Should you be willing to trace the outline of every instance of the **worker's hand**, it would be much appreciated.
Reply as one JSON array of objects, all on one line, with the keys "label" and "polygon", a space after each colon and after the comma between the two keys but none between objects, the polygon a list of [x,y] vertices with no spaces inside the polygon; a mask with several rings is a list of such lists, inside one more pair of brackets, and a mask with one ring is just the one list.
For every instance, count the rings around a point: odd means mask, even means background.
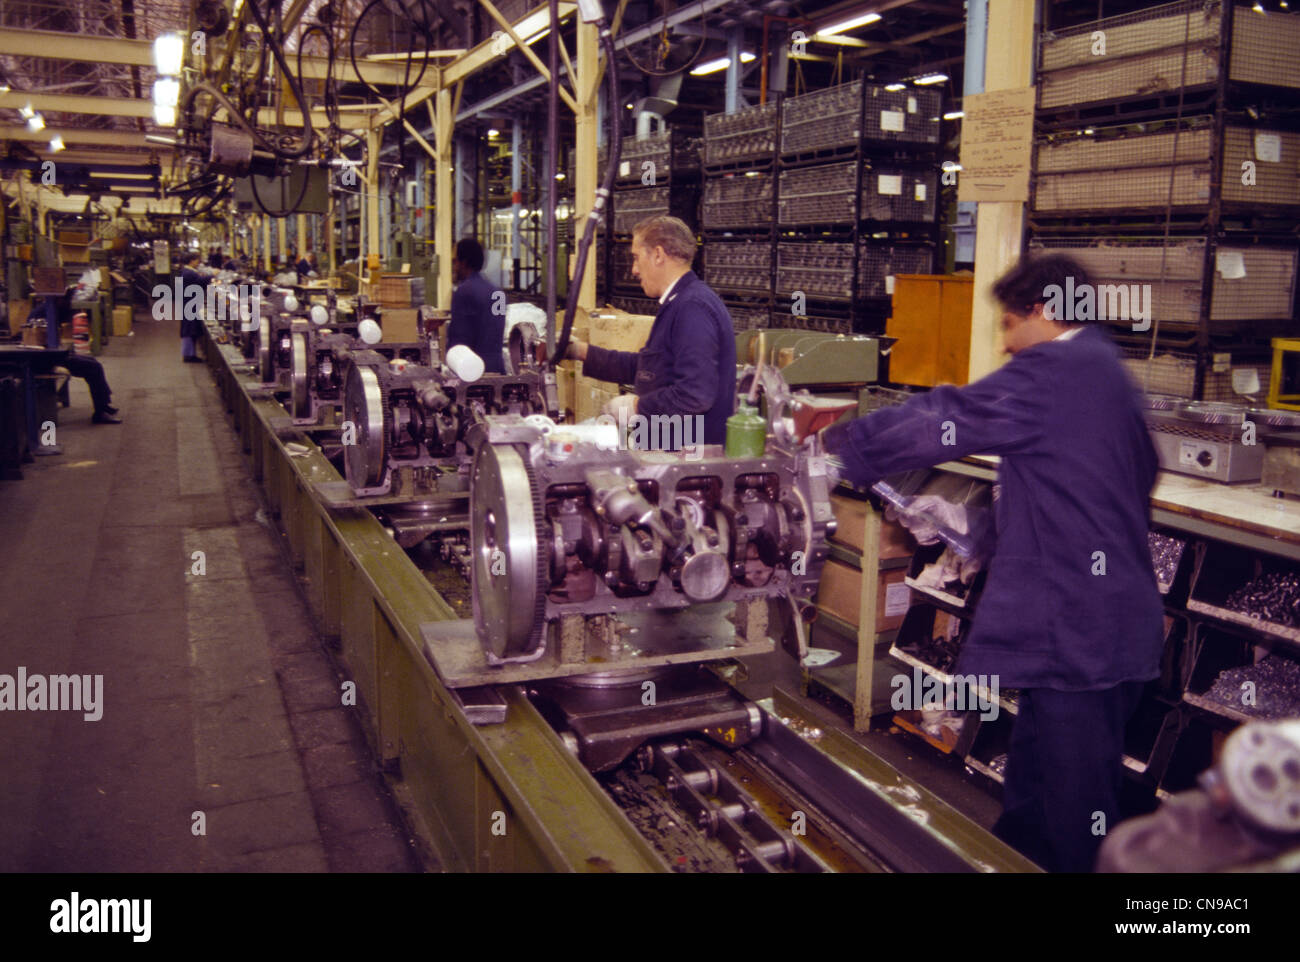
[{"label": "worker's hand", "polygon": [[567,358],[585,362],[588,351],[588,344],[577,339],[571,338],[568,345],[566,356]]},{"label": "worker's hand", "polygon": [[639,398],[635,395],[623,394],[612,399],[603,406],[602,413],[610,416],[621,423],[631,418],[636,412]]}]

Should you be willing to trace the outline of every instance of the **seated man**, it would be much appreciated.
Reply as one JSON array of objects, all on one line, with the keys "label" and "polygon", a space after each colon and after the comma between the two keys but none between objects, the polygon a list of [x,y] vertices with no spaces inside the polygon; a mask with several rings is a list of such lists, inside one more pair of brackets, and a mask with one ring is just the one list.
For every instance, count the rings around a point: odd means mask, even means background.
[{"label": "seated man", "polygon": [[[61,365],[71,376],[85,379],[90,392],[93,406],[92,424],[114,424],[121,423],[117,408],[111,404],[111,393],[102,364],[96,358],[71,352]],[[58,301],[58,314],[60,322],[70,321],[73,313],[70,304],[73,288],[69,288]],[[34,304],[32,316],[44,316],[44,307],[37,308]]]},{"label": "seated man", "polygon": [[485,258],[482,246],[471,237],[458,241],[452,264],[457,285],[452,297],[450,322],[447,335],[447,350],[463,343],[483,360],[485,373],[504,374],[504,337],[506,318],[504,294],[480,274]]}]

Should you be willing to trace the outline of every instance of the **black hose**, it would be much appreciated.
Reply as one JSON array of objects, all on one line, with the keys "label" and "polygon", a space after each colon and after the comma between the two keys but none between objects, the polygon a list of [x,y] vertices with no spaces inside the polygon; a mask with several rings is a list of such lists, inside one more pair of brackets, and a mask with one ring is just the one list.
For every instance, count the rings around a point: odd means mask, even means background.
[{"label": "black hose", "polygon": [[303,117],[303,137],[300,143],[291,149],[281,145],[273,151],[279,159],[294,159],[304,156],[311,150],[315,138],[311,120],[310,104],[305,99],[297,79],[289,68],[279,38],[274,37],[255,0],[247,0],[247,4],[262,31],[266,43],[290,86],[290,90],[298,104]]},{"label": "black hose", "polygon": [[603,19],[597,22],[601,44],[605,52],[609,84],[609,111],[612,118],[607,166],[602,184],[598,189],[591,213],[587,221],[578,247],[575,267],[566,302],[565,315],[561,335],[557,342],[554,356],[548,360],[553,370],[567,352],[589,249],[596,230],[604,215],[604,208],[611,193],[621,154],[620,118],[621,110],[615,48],[607,22]]}]

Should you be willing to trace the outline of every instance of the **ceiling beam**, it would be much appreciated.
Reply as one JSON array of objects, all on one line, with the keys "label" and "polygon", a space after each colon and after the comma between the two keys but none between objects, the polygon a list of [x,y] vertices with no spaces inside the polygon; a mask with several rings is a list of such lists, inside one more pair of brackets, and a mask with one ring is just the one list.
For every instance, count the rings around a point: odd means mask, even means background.
[{"label": "ceiling beam", "polygon": [[117,116],[153,118],[153,103],[149,101],[99,96],[40,93],[24,93],[12,91],[7,93],[0,93],[0,108],[19,109],[27,105],[38,111],[65,112],[107,116]]},{"label": "ceiling beam", "polygon": [[133,130],[103,130],[76,128],[50,127],[34,132],[23,124],[0,124],[0,139],[47,143],[55,136],[60,136],[68,146],[75,144],[83,144],[93,146],[115,146],[138,148],[160,149],[158,145],[153,145],[146,141],[144,134]]}]

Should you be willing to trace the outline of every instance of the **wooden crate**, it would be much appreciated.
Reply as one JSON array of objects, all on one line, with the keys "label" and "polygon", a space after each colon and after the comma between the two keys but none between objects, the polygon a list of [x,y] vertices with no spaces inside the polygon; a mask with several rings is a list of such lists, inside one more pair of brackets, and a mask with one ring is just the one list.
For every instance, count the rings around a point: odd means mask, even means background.
[{"label": "wooden crate", "polygon": [[895,278],[892,315],[887,322],[887,335],[899,339],[890,354],[890,378],[894,383],[930,387],[945,383],[960,385],[967,383],[969,372],[973,279],[971,275],[900,275]]}]

